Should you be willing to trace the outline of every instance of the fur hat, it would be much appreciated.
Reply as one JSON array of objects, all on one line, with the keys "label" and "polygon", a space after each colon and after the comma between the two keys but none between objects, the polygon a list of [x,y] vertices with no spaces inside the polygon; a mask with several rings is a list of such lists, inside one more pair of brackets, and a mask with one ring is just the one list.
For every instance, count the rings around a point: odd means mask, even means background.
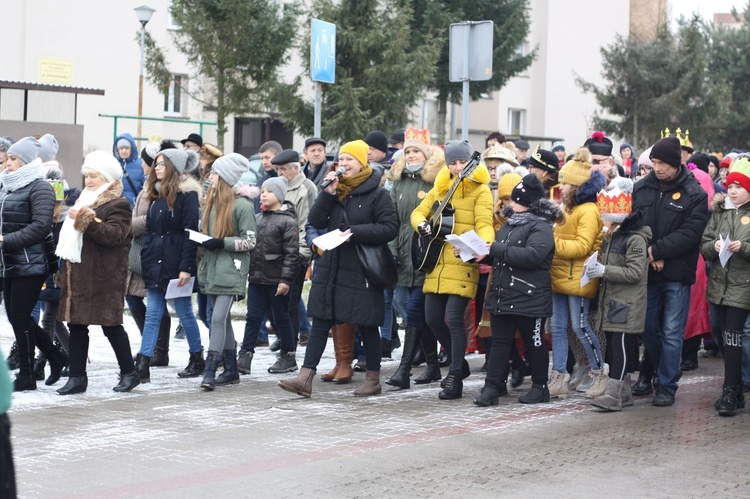
[{"label": "fur hat", "polygon": [[360,162],[363,166],[368,164],[368,160],[367,156],[368,152],[368,142],[360,140],[357,140],[348,142],[341,146],[337,155],[345,154],[349,154]]},{"label": "fur hat", "polygon": [[513,166],[518,166],[519,164],[513,153],[508,149],[498,144],[493,144],[486,152],[484,158],[487,159],[499,159]]},{"label": "fur hat", "polygon": [[233,187],[238,183],[242,175],[242,174],[248,171],[250,167],[249,160],[242,155],[237,153],[231,153],[220,157],[213,163],[212,168],[226,183]]},{"label": "fur hat", "polygon": [[366,137],[364,141],[370,147],[372,147],[386,153],[388,152],[388,140],[384,132],[376,130],[369,133]]},{"label": "fur hat", "polygon": [[426,129],[409,128],[404,133],[403,137],[404,146],[403,151],[410,147],[414,147],[421,151],[427,160],[431,156],[430,139],[430,132]]},{"label": "fur hat", "polygon": [[48,162],[54,160],[56,156],[59,149],[58,143],[56,139],[53,135],[49,134],[44,134],[39,140],[41,147],[39,154],[39,158],[44,162]]},{"label": "fur hat", "polygon": [[586,140],[583,146],[588,148],[592,155],[611,156],[612,154],[613,143],[610,139],[604,136],[603,132],[597,131],[592,133],[590,138]]},{"label": "fur hat", "polygon": [[727,176],[726,181],[727,187],[731,184],[737,184],[744,188],[750,192],[750,159],[743,157],[733,161],[729,174]]},{"label": "fur hat", "polygon": [[120,179],[123,173],[122,167],[118,160],[114,158],[111,154],[98,150],[90,153],[85,157],[81,172],[85,175],[86,171],[93,171],[98,173],[109,182]]},{"label": "fur hat", "polygon": [[284,203],[287,194],[288,184],[287,180],[283,177],[272,177],[263,182],[261,189],[266,189],[272,192],[276,197],[280,203]]},{"label": "fur hat", "polygon": [[558,179],[560,183],[568,184],[578,187],[590,179],[591,173],[591,151],[586,147],[582,147],[577,150],[573,158],[564,164],[560,170]]},{"label": "fur hat", "polygon": [[25,137],[14,143],[6,152],[15,156],[25,164],[28,164],[37,158],[41,149],[41,144],[35,137],[29,136],[30,137]]},{"label": "fur hat", "polygon": [[195,151],[189,150],[167,149],[160,151],[159,155],[163,155],[171,161],[178,173],[183,174],[187,171],[192,171],[197,168],[199,161],[198,155]]},{"label": "fur hat", "polygon": [[210,161],[214,161],[224,155],[222,151],[216,146],[212,144],[208,143],[204,143],[201,148],[200,155],[204,160]]},{"label": "fur hat", "polygon": [[14,142],[9,138],[7,137],[0,137],[0,151],[7,152]]},{"label": "fur hat", "polygon": [[612,180],[608,186],[600,191],[597,195],[597,203],[602,218],[610,221],[614,223],[622,223],[632,211],[632,203],[633,181],[626,177],[617,177]]},{"label": "fur hat", "polygon": [[451,140],[445,143],[445,161],[447,166],[454,162],[460,160],[469,162],[474,151],[472,146],[465,140],[461,141],[457,140]]},{"label": "fur hat", "polygon": [[510,196],[513,201],[523,206],[528,207],[538,200],[546,197],[546,192],[540,180],[533,174],[528,174],[521,179],[521,180],[513,189]]},{"label": "fur hat", "polygon": [[659,140],[652,146],[650,155],[649,156],[650,159],[658,159],[666,163],[675,168],[680,168],[682,155],[680,141],[676,136],[668,136]]}]

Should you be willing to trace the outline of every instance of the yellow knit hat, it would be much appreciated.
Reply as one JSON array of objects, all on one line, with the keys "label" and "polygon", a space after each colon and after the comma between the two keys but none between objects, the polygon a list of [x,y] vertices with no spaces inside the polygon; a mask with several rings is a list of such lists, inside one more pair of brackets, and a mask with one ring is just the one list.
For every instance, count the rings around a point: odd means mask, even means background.
[{"label": "yellow knit hat", "polygon": [[362,140],[357,140],[348,142],[341,146],[339,152],[339,156],[342,154],[349,154],[360,162],[363,166],[368,164],[368,153],[369,147],[367,143]]},{"label": "yellow knit hat", "polygon": [[558,179],[561,184],[568,184],[577,187],[588,181],[591,175],[591,152],[586,148],[581,148],[576,151],[573,159],[565,163],[560,170]]},{"label": "yellow knit hat", "polygon": [[513,172],[503,174],[498,181],[498,190],[497,188],[498,199],[502,199],[511,196],[512,191],[515,186],[519,184],[522,180],[522,176],[514,172]]}]

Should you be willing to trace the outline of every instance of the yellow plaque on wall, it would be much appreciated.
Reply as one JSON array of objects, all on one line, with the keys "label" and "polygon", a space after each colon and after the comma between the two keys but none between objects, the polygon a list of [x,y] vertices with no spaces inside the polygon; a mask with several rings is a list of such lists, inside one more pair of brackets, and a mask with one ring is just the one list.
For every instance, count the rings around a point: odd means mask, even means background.
[{"label": "yellow plaque on wall", "polygon": [[73,61],[69,59],[50,58],[46,57],[40,57],[39,62],[39,81],[44,83],[73,84]]}]

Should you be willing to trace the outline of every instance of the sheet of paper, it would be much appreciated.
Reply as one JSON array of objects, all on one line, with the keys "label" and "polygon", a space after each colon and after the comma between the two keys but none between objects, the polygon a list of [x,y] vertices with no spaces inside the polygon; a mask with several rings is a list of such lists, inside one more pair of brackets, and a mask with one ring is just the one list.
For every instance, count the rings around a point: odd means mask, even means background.
[{"label": "sheet of paper", "polygon": [[580,286],[583,287],[590,282],[590,280],[587,274],[587,269],[595,266],[597,262],[598,258],[598,251],[595,251],[584,263],[583,273],[581,279]]},{"label": "sheet of paper", "polygon": [[192,294],[195,280],[195,277],[191,277],[186,284],[182,286],[178,286],[179,279],[173,279],[169,281],[165,295],[165,299],[171,299],[189,296]]},{"label": "sheet of paper", "polygon": [[211,239],[211,237],[200,232],[195,231],[190,229],[185,229],[188,233],[189,239],[194,241],[200,244],[210,239]]},{"label": "sheet of paper", "polygon": [[331,250],[346,242],[351,236],[351,232],[345,235],[338,229],[335,230],[314,238],[312,243],[324,250]]},{"label": "sheet of paper", "polygon": [[475,255],[484,255],[488,254],[487,245],[478,235],[474,229],[461,235],[450,234],[445,236],[445,240],[460,250],[459,256],[465,262],[473,259]]},{"label": "sheet of paper", "polygon": [[719,238],[722,242],[719,253],[719,259],[722,267],[726,267],[727,262],[732,255],[732,251],[729,251],[728,247],[731,242],[727,234],[726,238],[722,239],[720,234]]}]

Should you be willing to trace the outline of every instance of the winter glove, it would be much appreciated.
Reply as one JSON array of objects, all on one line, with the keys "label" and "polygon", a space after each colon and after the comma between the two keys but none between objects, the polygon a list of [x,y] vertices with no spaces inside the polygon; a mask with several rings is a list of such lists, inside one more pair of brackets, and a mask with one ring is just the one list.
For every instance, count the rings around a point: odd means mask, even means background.
[{"label": "winter glove", "polygon": [[593,266],[587,268],[586,273],[590,280],[603,277],[606,267],[599,263],[597,263]]},{"label": "winter glove", "polygon": [[427,221],[425,221],[418,224],[417,229],[420,235],[423,236],[430,236],[432,233],[431,227]]},{"label": "winter glove", "polygon": [[211,251],[215,251],[224,248],[224,242],[222,238],[212,238],[200,244],[204,248]]}]

